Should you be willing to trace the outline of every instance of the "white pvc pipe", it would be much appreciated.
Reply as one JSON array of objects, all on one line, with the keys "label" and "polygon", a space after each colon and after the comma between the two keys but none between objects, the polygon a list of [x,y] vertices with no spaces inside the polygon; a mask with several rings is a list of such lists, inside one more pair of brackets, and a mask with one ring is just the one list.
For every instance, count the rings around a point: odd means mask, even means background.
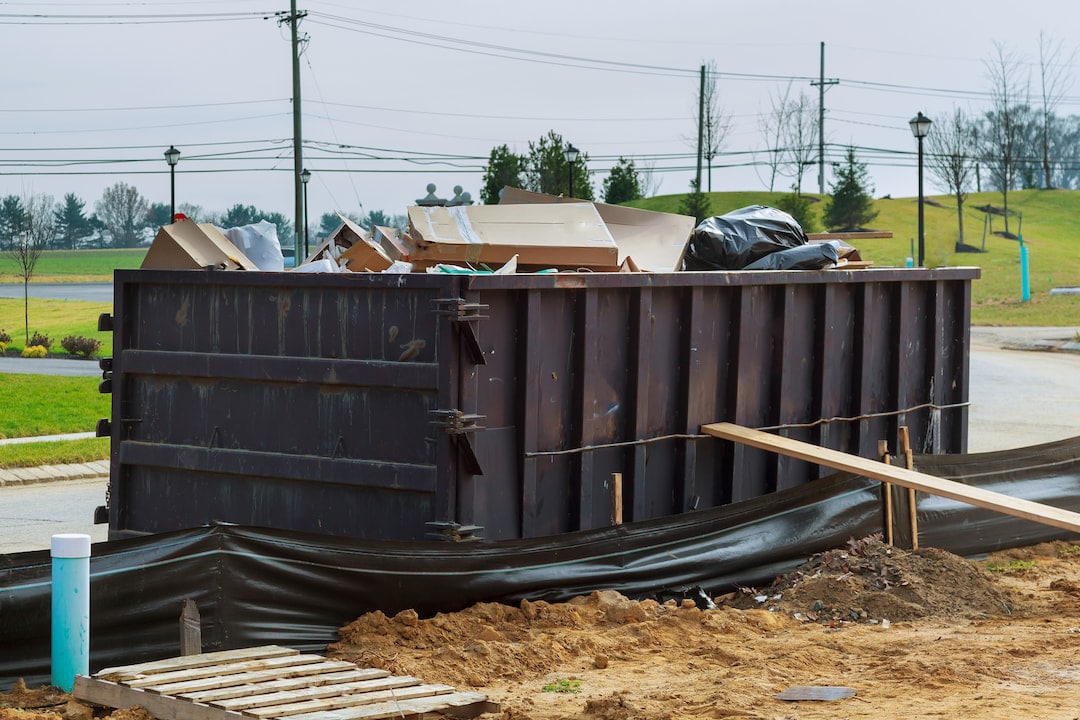
[{"label": "white pvc pipe", "polygon": [[54,534],[51,539],[52,573],[52,684],[71,692],[76,674],[89,675],[90,611],[90,536],[85,534]]}]

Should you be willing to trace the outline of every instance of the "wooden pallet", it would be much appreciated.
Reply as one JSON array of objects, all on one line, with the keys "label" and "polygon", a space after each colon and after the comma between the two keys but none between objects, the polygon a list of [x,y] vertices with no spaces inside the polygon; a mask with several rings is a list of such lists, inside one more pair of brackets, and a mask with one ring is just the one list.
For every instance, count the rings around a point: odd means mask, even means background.
[{"label": "wooden pallet", "polygon": [[360,667],[350,662],[333,660],[274,645],[229,651],[199,654],[103,670],[90,677],[76,676],[73,691],[75,699],[114,708],[141,706],[161,720],[272,720],[283,717],[292,720],[375,720],[379,718],[421,718],[435,713],[467,718],[499,710],[499,706],[477,692],[458,692],[449,685],[427,684],[415,677],[393,676],[385,670]]}]

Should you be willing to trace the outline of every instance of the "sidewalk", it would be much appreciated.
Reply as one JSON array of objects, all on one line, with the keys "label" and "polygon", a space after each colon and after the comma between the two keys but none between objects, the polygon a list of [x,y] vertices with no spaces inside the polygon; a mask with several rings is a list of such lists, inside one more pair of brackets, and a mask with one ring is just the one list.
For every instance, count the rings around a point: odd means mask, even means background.
[{"label": "sidewalk", "polygon": [[108,476],[110,471],[110,464],[108,460],[100,460],[86,463],[55,465],[49,465],[34,467],[0,469],[0,488],[7,486],[102,477]]}]

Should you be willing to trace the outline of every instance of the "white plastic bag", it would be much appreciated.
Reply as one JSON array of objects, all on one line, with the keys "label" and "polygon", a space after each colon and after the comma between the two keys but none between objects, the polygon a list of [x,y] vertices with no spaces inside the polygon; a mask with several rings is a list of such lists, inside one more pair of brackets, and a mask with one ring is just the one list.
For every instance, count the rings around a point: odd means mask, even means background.
[{"label": "white plastic bag", "polygon": [[260,270],[284,272],[284,259],[278,238],[276,225],[266,220],[261,220],[257,223],[223,230],[225,236],[245,254]]}]

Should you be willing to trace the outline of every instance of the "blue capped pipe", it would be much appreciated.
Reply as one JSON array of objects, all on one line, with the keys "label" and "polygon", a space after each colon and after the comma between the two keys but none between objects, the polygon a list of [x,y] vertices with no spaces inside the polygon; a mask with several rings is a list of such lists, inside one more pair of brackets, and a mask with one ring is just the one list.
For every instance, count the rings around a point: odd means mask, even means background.
[{"label": "blue capped pipe", "polygon": [[73,689],[75,675],[89,675],[90,607],[90,535],[70,533],[66,534],[54,534],[51,539],[52,573],[52,596],[51,600],[52,618],[51,650],[52,654],[52,684],[68,692]]},{"label": "blue capped pipe", "polygon": [[1029,261],[1028,263],[1028,248],[1024,244],[1022,234],[1019,235],[1020,255],[1021,289],[1021,300],[1025,302],[1030,301]]}]

